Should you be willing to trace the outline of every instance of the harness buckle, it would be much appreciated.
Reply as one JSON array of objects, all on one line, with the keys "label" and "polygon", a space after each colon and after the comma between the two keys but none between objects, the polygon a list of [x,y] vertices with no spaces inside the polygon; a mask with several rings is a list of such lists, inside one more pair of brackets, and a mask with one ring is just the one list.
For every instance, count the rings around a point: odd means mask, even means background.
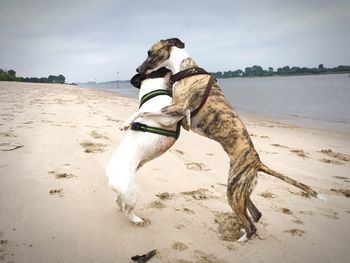
[{"label": "harness buckle", "polygon": [[143,130],[142,128],[143,124],[138,122],[133,122],[131,126],[131,130],[141,131],[145,132],[144,128]]}]

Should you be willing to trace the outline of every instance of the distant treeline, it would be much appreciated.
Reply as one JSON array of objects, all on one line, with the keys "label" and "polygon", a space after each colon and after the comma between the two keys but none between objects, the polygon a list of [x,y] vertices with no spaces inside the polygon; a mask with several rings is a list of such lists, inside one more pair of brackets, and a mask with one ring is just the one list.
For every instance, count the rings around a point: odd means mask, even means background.
[{"label": "distant treeline", "polygon": [[6,71],[2,69],[0,69],[0,81],[16,81],[25,82],[44,83],[58,83],[62,84],[65,83],[65,77],[62,75],[57,76],[51,75],[46,78],[46,77],[39,78],[35,77],[25,77],[27,78],[21,77],[16,77],[16,73],[14,70],[10,70]]},{"label": "distant treeline", "polygon": [[266,70],[261,67],[262,66],[255,65],[251,67],[246,67],[244,71],[240,69],[233,71],[229,71],[210,73],[216,78],[224,78],[247,77],[262,77],[266,76],[285,75],[297,75],[320,74],[343,73],[350,73],[350,66],[346,66],[342,65],[332,68],[326,68],[323,64],[319,64],[318,68],[296,67],[292,67],[286,66],[279,68],[275,71],[271,66]]}]

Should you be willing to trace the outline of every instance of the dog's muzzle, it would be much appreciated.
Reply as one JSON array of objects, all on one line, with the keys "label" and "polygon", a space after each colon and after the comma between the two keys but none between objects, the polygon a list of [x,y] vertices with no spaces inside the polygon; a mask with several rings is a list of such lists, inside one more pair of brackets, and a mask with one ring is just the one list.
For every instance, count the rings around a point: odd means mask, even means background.
[{"label": "dog's muzzle", "polygon": [[136,70],[138,73],[142,73],[146,71],[147,67],[143,64],[146,64],[144,63],[138,67]]}]

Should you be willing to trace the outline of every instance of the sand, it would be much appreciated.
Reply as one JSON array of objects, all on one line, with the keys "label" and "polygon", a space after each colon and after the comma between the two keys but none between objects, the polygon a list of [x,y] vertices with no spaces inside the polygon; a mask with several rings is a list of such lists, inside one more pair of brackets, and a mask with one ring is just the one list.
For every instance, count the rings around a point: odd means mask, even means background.
[{"label": "sand", "polygon": [[130,258],[157,249],[157,254],[148,262],[348,262],[350,255],[350,201],[349,197],[350,181],[350,134],[297,127],[260,116],[243,114],[241,116],[263,161],[272,168],[307,184],[327,198],[327,203],[305,196],[301,191],[268,175],[260,174],[252,199],[263,214],[261,221],[257,224],[258,236],[246,243],[236,242],[240,227],[226,200],[226,183],[228,171],[228,158],[218,143],[190,132],[182,131],[180,138],[170,150],[162,156],[146,164],[138,172],[139,184],[142,190],[136,213],[149,222],[143,227],[132,226],[118,209],[114,201],[114,194],[108,187],[104,169],[112,153],[126,134],[118,129],[121,122],[137,109],[137,100],[110,93],[66,85],[0,82],[0,262],[131,262]]}]

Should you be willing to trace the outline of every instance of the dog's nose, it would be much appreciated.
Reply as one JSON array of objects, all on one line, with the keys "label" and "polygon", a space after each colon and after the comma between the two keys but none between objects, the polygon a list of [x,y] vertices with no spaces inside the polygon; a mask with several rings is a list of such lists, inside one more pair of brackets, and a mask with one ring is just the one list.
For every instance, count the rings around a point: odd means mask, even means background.
[{"label": "dog's nose", "polygon": [[140,73],[140,68],[139,66],[136,70],[136,72]]}]

